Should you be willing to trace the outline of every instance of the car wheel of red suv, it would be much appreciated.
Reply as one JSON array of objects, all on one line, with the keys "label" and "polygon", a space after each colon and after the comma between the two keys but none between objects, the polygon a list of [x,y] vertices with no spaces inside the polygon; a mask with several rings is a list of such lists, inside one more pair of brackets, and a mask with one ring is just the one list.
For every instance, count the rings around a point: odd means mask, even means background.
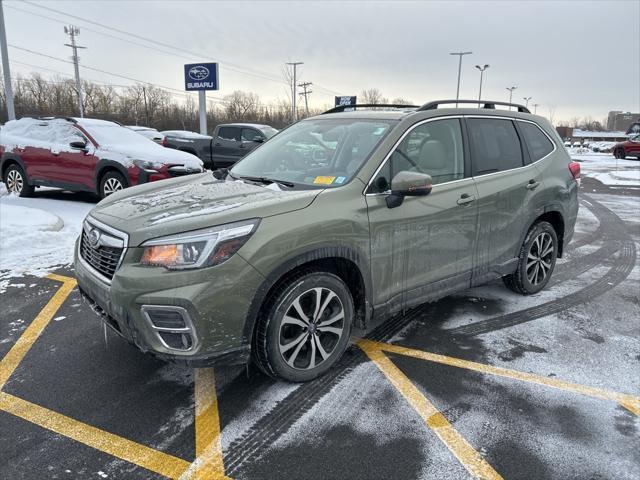
[{"label": "car wheel of red suv", "polygon": [[624,150],[623,148],[620,148],[616,149],[614,156],[618,159],[625,159],[626,155]]},{"label": "car wheel of red suv", "polygon": [[16,193],[21,197],[30,197],[34,192],[34,187],[28,184],[27,181],[26,176],[22,168],[16,164],[12,164],[6,169],[3,180],[9,193]]},{"label": "car wheel of red suv", "polygon": [[118,172],[114,171],[108,171],[103,177],[100,183],[100,188],[99,193],[101,198],[104,198],[111,194],[124,189],[129,185],[123,175]]}]

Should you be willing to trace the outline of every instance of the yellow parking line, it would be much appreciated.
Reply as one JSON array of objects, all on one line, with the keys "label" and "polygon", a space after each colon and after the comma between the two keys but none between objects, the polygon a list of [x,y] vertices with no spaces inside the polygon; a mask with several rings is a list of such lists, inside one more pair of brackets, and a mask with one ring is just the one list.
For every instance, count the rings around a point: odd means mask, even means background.
[{"label": "yellow parking line", "polygon": [[368,340],[360,340],[359,345],[364,348],[381,350],[415,358],[479,372],[541,385],[597,398],[616,402],[636,415],[640,416],[640,397],[573,383],[540,375],[507,369],[428,352],[390,344],[375,342]]},{"label": "yellow parking line", "polygon": [[359,345],[387,378],[424,420],[427,425],[443,442],[474,477],[485,479],[498,479],[502,478],[460,434],[454,428],[445,417],[391,361],[388,357],[386,357],[377,343],[368,341],[361,341]]},{"label": "yellow parking line", "polygon": [[111,455],[172,479],[178,478],[189,466],[189,462],[91,426],[35,404],[0,391],[0,409],[37,425]]},{"label": "yellow parking line", "polygon": [[213,368],[200,368],[195,370],[195,437],[196,459],[181,478],[190,478],[206,480],[224,480],[229,478],[225,476],[221,441],[220,426],[217,397],[215,387],[215,378]]},{"label": "yellow parking line", "polygon": [[64,283],[62,285],[37,316],[26,329],[11,349],[0,362],[0,391],[4,387],[6,383],[44,329],[76,285],[76,281],[74,278],[57,275],[49,275],[47,278]]}]

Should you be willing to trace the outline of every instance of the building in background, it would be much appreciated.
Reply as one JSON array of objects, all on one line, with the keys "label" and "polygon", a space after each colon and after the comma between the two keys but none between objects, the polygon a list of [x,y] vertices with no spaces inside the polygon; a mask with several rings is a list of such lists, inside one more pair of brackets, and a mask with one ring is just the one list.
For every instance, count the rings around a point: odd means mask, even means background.
[{"label": "building in background", "polygon": [[593,142],[618,142],[625,141],[629,138],[625,131],[590,131],[564,126],[560,126],[555,129],[564,141],[571,141],[572,143],[579,142],[582,144]]},{"label": "building in background", "polygon": [[627,131],[631,125],[635,122],[640,122],[640,113],[634,113],[618,111],[610,111],[608,115],[606,128],[610,131]]}]

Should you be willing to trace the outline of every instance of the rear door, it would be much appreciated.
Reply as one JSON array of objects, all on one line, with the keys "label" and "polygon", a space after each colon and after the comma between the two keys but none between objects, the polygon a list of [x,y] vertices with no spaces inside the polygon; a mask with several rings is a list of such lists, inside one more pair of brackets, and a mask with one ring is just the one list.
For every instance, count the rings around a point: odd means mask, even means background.
[{"label": "rear door", "polygon": [[230,126],[223,126],[218,128],[217,134],[213,141],[213,159],[215,164],[222,167],[229,166],[236,162],[241,156],[242,149],[240,149],[241,141],[241,128]]},{"label": "rear door", "polygon": [[538,196],[544,190],[540,173],[528,160],[528,155],[512,120],[508,118],[484,117],[466,117],[471,154],[472,170],[479,196],[478,207],[478,237],[474,260],[473,284],[482,283],[489,279],[499,277],[511,267],[510,261],[517,257],[521,245],[523,232],[531,218],[530,212],[537,208]]},{"label": "rear door", "polygon": [[52,144],[51,141],[53,129],[53,123],[46,121],[42,121],[29,126],[24,135],[24,143],[17,146],[14,151],[19,155],[25,166],[27,175],[32,181],[36,179],[39,183],[50,184],[55,184],[62,180],[61,173],[57,166],[55,157],[52,153],[51,148]]},{"label": "rear door", "polygon": [[[413,127],[406,133],[371,181],[366,194],[370,224],[372,281],[378,298],[377,303],[388,304],[393,312],[401,305],[406,308],[438,296],[453,288],[468,286],[470,282],[477,220],[477,191],[469,173],[465,174],[465,158],[460,118],[447,118],[424,122]],[[401,206],[389,209],[386,203],[391,180],[398,172],[407,170],[427,173],[433,177],[433,190],[428,196],[405,197]]]}]

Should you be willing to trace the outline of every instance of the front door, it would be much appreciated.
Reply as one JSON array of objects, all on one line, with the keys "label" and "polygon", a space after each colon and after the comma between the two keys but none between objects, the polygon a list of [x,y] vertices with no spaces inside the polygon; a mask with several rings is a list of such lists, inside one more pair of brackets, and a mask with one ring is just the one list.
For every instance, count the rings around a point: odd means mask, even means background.
[{"label": "front door", "polygon": [[[54,125],[56,143],[52,145],[51,150],[56,160],[57,167],[60,171],[59,178],[63,179],[66,186],[77,189],[94,189],[98,186],[95,185],[97,158],[94,154],[95,148],[80,130],[74,126],[61,124],[62,125]],[[79,149],[74,149],[69,145],[73,142],[84,142],[87,147],[86,151]]]},{"label": "front door", "polygon": [[[473,180],[465,171],[465,159],[459,118],[448,118],[425,122],[410,128],[369,185],[366,196],[370,223],[372,280],[378,306],[387,306],[391,313],[442,296],[452,289],[468,286],[470,282],[477,221],[477,191]],[[395,208],[388,208],[386,201],[393,177],[400,171],[416,171],[432,175],[433,189],[428,196],[406,197],[401,205]]]},{"label": "front door", "polygon": [[213,160],[216,165],[222,167],[230,166],[240,158],[241,130],[239,127],[220,127],[215,138],[213,140]]}]

